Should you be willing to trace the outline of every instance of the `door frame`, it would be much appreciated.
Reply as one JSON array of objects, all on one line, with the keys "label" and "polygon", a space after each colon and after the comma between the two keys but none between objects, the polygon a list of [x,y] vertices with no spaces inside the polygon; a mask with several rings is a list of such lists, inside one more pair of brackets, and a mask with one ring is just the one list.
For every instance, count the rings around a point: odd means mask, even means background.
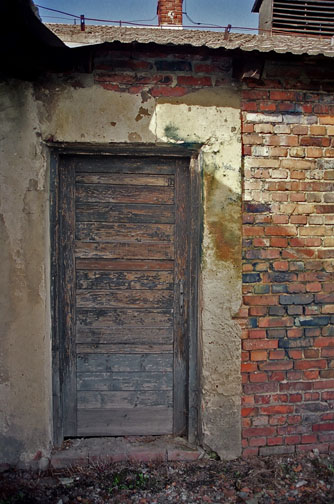
[{"label": "door frame", "polygon": [[51,259],[51,316],[52,350],[52,396],[53,440],[54,446],[60,446],[63,440],[62,369],[61,349],[62,345],[62,321],[59,295],[61,279],[59,263],[60,252],[59,247],[60,238],[59,213],[60,209],[59,178],[59,166],[61,157],[71,155],[120,156],[127,156],[136,157],[140,156],[170,158],[187,158],[189,162],[190,194],[189,210],[190,208],[189,245],[188,255],[189,261],[189,310],[188,323],[186,327],[189,345],[188,351],[187,374],[187,406],[188,410],[187,427],[187,440],[194,444],[198,443],[199,437],[199,415],[200,397],[199,384],[200,380],[199,351],[199,291],[200,258],[202,234],[202,178],[199,158],[200,144],[188,146],[170,145],[146,145],[116,144],[111,146],[84,144],[49,143],[50,155],[50,237]]}]

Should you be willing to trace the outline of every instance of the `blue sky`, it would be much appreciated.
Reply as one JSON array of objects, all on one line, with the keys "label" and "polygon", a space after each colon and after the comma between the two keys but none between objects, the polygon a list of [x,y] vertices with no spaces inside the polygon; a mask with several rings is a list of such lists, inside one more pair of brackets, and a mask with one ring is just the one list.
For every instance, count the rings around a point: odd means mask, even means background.
[{"label": "blue sky", "polygon": [[[82,13],[87,17],[109,20],[136,21],[141,20],[145,24],[157,24],[156,12],[157,0],[34,0],[37,5],[59,10],[80,16]],[[184,0],[183,9],[194,22],[208,23],[225,26],[229,24],[235,27],[257,28],[258,20],[257,14],[251,13],[251,10],[254,0]],[[54,12],[39,8],[40,14],[44,22],[73,23],[73,18]],[[184,17],[184,24],[189,25],[193,25],[188,18]],[[108,24],[106,23],[92,23],[95,24]],[[249,33],[256,33],[254,30]]]}]

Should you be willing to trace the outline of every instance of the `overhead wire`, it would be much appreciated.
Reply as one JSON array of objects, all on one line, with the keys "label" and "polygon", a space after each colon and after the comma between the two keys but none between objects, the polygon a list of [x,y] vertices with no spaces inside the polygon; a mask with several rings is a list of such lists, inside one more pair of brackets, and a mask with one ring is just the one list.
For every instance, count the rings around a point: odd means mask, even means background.
[{"label": "overhead wire", "polygon": [[[225,26],[212,24],[208,23],[196,22],[191,19],[187,12],[182,12],[186,17],[193,25],[183,25],[184,28],[194,28],[198,27],[212,29],[212,28],[226,30],[227,28],[241,30],[255,31],[272,33],[271,30],[267,30],[263,29],[247,27],[234,27],[229,25]],[[84,16],[85,21],[89,21],[103,23],[112,23],[117,24],[121,26],[122,24],[126,25],[148,27],[155,27],[158,25],[154,25],[142,24],[146,21],[149,22],[155,20],[157,16],[156,14],[153,18],[145,20],[128,21],[122,20],[113,20],[107,19],[91,18]],[[72,14],[67,12],[36,4],[38,8],[58,13],[63,14],[73,19],[81,19],[81,15]],[[68,18],[53,17],[53,18],[64,19]],[[52,16],[46,16],[44,17],[52,18]],[[185,9],[186,7],[186,0],[185,1]]]}]

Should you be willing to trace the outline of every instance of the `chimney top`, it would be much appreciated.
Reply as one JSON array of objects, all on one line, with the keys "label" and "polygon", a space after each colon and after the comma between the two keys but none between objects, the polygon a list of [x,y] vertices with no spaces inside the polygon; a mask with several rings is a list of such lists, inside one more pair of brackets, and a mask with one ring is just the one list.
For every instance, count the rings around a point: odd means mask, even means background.
[{"label": "chimney top", "polygon": [[182,8],[183,0],[158,0],[157,10],[159,26],[168,27],[182,27]]}]

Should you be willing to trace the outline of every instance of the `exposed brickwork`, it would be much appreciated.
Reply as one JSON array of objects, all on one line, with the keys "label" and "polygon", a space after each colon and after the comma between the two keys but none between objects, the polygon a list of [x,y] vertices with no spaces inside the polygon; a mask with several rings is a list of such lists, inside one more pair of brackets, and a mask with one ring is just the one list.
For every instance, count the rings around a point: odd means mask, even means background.
[{"label": "exposed brickwork", "polygon": [[326,92],[329,86],[326,82],[316,82],[315,69],[306,67],[304,75],[302,66],[269,64],[265,70],[264,80],[259,83],[250,80],[244,87],[242,105],[244,166],[244,224],[243,228],[244,260],[243,290],[244,304],[242,377],[243,375],[243,446],[245,455],[264,454],[281,454],[318,449],[323,452],[334,449],[333,399],[334,373],[334,199],[333,195],[334,183],[334,95]]},{"label": "exposed brickwork", "polygon": [[226,86],[231,83],[232,60],[230,58],[203,51],[193,54],[183,53],[173,54],[166,50],[147,52],[101,50],[95,55],[94,64],[94,81],[107,90],[137,94],[144,92],[153,97],[181,97],[189,93],[202,88]]}]

